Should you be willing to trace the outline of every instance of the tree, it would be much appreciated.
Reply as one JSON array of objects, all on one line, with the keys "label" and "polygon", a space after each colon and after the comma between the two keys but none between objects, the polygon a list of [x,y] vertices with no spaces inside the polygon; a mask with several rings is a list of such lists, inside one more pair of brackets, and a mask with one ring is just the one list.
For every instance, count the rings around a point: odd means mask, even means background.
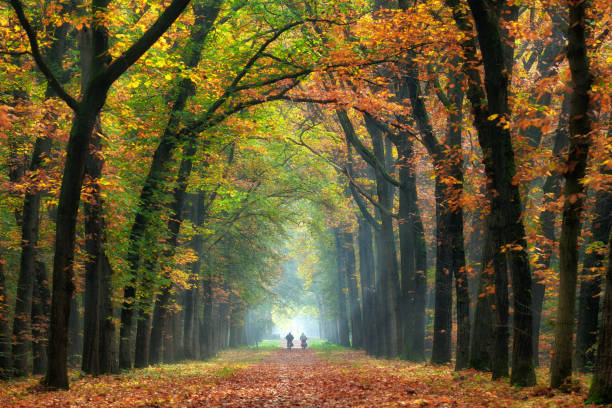
[{"label": "tree", "polygon": [[609,239],[609,259],[606,277],[606,284],[604,298],[604,304],[602,314],[602,321],[598,344],[597,357],[592,384],[589,392],[588,401],[596,403],[607,404],[612,403],[612,303],[612,239]]},{"label": "tree", "polygon": [[21,25],[27,34],[33,56],[39,69],[43,72],[53,90],[74,110],[74,117],[67,148],[66,164],[64,169],[57,213],[56,242],[55,249],[49,347],[49,363],[45,381],[48,386],[56,388],[68,388],[67,367],[67,335],[70,312],[70,300],[73,294],[72,271],[74,260],[76,214],[78,207],[90,137],[100,111],[104,105],[109,90],[113,83],[151,47],[177,19],[188,4],[190,0],[175,0],[170,4],[141,38],[116,59],[112,62],[109,52],[109,34],[106,28],[107,7],[109,3],[107,0],[95,0],[92,4],[91,20],[93,52],[91,65],[94,69],[89,82],[82,92],[80,100],[73,98],[61,85],[47,65],[39,50],[37,35],[26,16],[20,0],[12,0],[11,4]]},{"label": "tree", "polygon": [[[524,226],[521,217],[521,201],[518,186],[513,183],[516,167],[509,129],[510,112],[508,100],[509,73],[507,67],[507,58],[508,52],[505,48],[500,30],[501,7],[493,9],[480,0],[472,0],[468,2],[475,23],[485,74],[483,87],[479,73],[475,66],[478,60],[476,56],[476,44],[471,35],[471,23],[467,15],[460,7],[458,2],[452,0],[446,2],[452,9],[454,18],[460,30],[467,35],[461,43],[464,55],[463,69],[468,81],[467,96],[471,103],[479,141],[483,152],[483,160],[487,177],[487,193],[490,204],[490,215],[494,236],[502,237],[508,259],[512,279],[514,302],[514,321],[511,384],[526,386],[535,384],[532,337],[532,313],[531,272],[526,250],[527,245]],[[503,278],[499,274],[497,282],[504,282]],[[496,248],[497,252],[503,248]],[[499,323],[503,325],[503,318]]]},{"label": "tree", "polygon": [[551,387],[558,388],[571,378],[572,367],[574,314],[578,260],[578,236],[580,232],[582,211],[584,203],[584,188],[582,181],[585,175],[592,127],[589,111],[589,91],[593,80],[589,70],[586,42],[586,13],[588,6],[585,2],[569,4],[568,57],[572,80],[572,91],[570,103],[569,126],[569,149],[564,176],[565,180],[563,217],[560,241],[560,281],[558,311],[556,323],[554,352],[551,368]]}]

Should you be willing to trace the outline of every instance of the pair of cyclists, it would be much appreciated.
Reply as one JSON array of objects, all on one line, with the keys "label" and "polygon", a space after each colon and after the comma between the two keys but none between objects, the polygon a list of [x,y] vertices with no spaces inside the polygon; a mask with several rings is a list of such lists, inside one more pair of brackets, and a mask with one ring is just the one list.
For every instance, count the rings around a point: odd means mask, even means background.
[{"label": "pair of cyclists", "polygon": [[[294,337],[290,331],[285,337],[285,338],[287,342],[287,347],[290,351],[293,346],[293,343]],[[308,346],[307,342],[307,338],[303,332],[302,333],[300,337],[301,345],[302,349],[304,349]]]}]

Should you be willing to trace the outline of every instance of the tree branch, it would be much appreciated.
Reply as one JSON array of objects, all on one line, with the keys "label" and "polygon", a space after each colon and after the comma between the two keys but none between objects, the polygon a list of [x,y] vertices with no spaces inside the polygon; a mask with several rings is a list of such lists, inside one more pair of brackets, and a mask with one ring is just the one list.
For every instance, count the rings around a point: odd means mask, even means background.
[{"label": "tree branch", "polygon": [[[127,50],[119,57],[109,65],[105,73],[107,82],[111,84],[116,80],[132,65],[163,35],[182,13],[191,0],[173,0],[170,5],[166,8],[151,27]],[[14,2],[19,0],[10,0]]]},{"label": "tree branch", "polygon": [[38,67],[48,81],[49,85],[56,93],[58,97],[65,101],[70,108],[76,111],[79,107],[79,102],[64,89],[44,60],[39,47],[36,32],[25,15],[22,3],[18,0],[10,0],[11,5],[13,8],[21,25],[25,31],[31,48],[32,55]]},{"label": "tree branch", "polygon": [[347,139],[356,149],[362,158],[371,166],[379,171],[387,181],[396,187],[401,187],[401,183],[398,181],[388,173],[385,167],[378,159],[371,150],[366,147],[359,139],[345,109],[338,109],[336,111],[339,122]]}]

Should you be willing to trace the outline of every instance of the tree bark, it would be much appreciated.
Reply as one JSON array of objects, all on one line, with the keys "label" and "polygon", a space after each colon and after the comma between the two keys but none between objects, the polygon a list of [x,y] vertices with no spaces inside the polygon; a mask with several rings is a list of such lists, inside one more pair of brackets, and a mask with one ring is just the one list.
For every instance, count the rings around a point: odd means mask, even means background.
[{"label": "tree bark", "polygon": [[5,283],[5,273],[4,275],[5,262],[3,258],[3,254],[0,251],[0,379],[4,379],[9,378],[12,370],[11,357],[11,341],[10,326],[8,317],[9,313],[9,307],[7,301],[7,293]]},{"label": "tree bark", "polygon": [[[32,345],[30,339],[33,335],[30,323],[30,316],[32,305],[32,292],[37,270],[37,252],[41,196],[41,191],[35,176],[25,193],[23,208],[19,218],[22,231],[22,247],[13,328],[13,375],[18,376],[26,376],[29,372],[29,353]],[[34,175],[44,167],[44,160],[50,153],[52,142],[52,134],[56,128],[56,116],[48,112],[45,116],[44,121],[51,124],[45,135],[36,139],[29,168],[29,173]],[[49,27],[53,31],[54,39],[47,53],[47,59],[53,62],[52,68],[55,74],[61,76],[61,83],[67,82],[68,78],[64,73],[61,67],[61,62],[67,47],[66,35],[71,26],[65,23],[55,27]],[[57,96],[52,88],[48,85],[45,95],[45,100]],[[38,356],[46,362],[46,351],[44,356]],[[69,7],[63,6],[64,11]]]},{"label": "tree bark", "polygon": [[196,260],[189,266],[191,276],[190,280],[192,287],[188,289],[185,294],[185,319],[183,340],[184,342],[185,358],[192,359],[196,358],[195,338],[194,334],[197,321],[197,310],[196,303],[198,295],[198,290],[197,283],[200,279],[199,278],[201,266],[201,259],[203,255],[204,243],[203,236],[200,230],[203,226],[205,218],[205,201],[206,195],[204,191],[200,190],[193,201],[192,211],[191,209],[192,221],[198,230],[191,241],[191,247],[196,256]]},{"label": "tree bark", "polygon": [[353,233],[345,230],[342,233],[342,238],[345,255],[345,270],[346,274],[345,278],[347,283],[348,289],[352,339],[351,346],[354,348],[363,348],[363,337],[364,337],[361,306],[360,307],[355,263],[355,255]]},{"label": "tree bark", "polygon": [[481,265],[481,270],[479,276],[479,283],[477,300],[474,315],[474,323],[473,332],[471,338],[469,367],[482,371],[492,370],[493,350],[494,343],[493,332],[493,319],[495,299],[494,294],[490,289],[495,287],[496,268],[506,268],[506,259],[496,250],[501,244],[498,237],[494,236],[488,217],[486,221],[484,243],[482,248]]},{"label": "tree bark", "polygon": [[87,253],[84,302],[85,309],[84,320],[82,370],[88,374],[97,375],[110,372],[113,366],[112,343],[114,328],[112,323],[113,313],[111,296],[112,286],[112,270],[106,256],[104,248],[106,237],[103,207],[104,202],[101,193],[101,186],[99,182],[104,164],[101,142],[101,127],[99,121],[91,138],[90,156],[87,162],[85,171],[88,179],[88,189],[89,195],[84,203],[85,219],[85,245]]},{"label": "tree bark", "polygon": [[336,274],[337,290],[337,315],[339,339],[339,345],[346,347],[350,347],[349,328],[347,313],[347,309],[346,296],[344,290],[345,286],[345,278],[347,274],[347,263],[344,245],[342,238],[343,231],[341,231],[341,227],[335,227],[334,232],[336,247],[337,270]]},{"label": "tree bark", "polygon": [[[151,298],[147,296],[145,299],[141,299],[138,310],[139,315],[136,325],[136,334],[134,360],[134,368],[143,368],[149,365],[150,346],[152,319]],[[149,290],[149,288],[145,288],[145,292]]]},{"label": "tree bark", "polygon": [[[533,293],[534,325],[533,339],[534,347],[534,363],[539,366],[539,344],[541,315],[545,294],[545,284],[541,281],[546,277],[545,272],[550,266],[553,253],[553,245],[555,241],[555,220],[557,216],[556,211],[546,208],[558,199],[562,188],[562,179],[560,171],[555,171],[548,176],[542,188],[544,196],[544,200],[543,205],[545,209],[540,215],[540,228],[545,239],[540,244],[541,253],[538,262],[539,266],[534,270]],[[553,148],[553,153],[557,158],[567,146],[569,142],[568,136],[567,123],[569,111],[569,95],[566,94],[563,101]]]},{"label": "tree bark", "polygon": [[[388,357],[393,357],[398,354],[399,326],[398,310],[399,306],[399,281],[397,259],[393,226],[393,220],[391,214],[393,207],[393,188],[383,174],[381,169],[375,168],[376,186],[378,201],[385,212],[378,211],[381,222],[381,229],[376,231],[377,267],[377,294],[380,304],[380,314],[381,330],[378,335],[382,337],[382,353]],[[366,115],[365,120],[367,130],[371,137],[374,155],[380,163],[385,163],[385,153],[382,133],[372,116]]]},{"label": "tree bark", "polygon": [[590,371],[595,363],[595,354],[594,350],[597,340],[598,325],[600,306],[600,296],[603,272],[605,265],[605,255],[603,248],[607,245],[612,223],[612,194],[606,190],[597,192],[595,201],[594,216],[591,226],[591,236],[585,248],[597,245],[598,249],[588,250],[584,258],[581,274],[581,282],[579,296],[578,319],[576,343],[576,364],[578,369],[582,371]]},{"label": "tree bark", "polygon": [[597,351],[597,358],[592,382],[587,401],[600,404],[612,404],[612,236],[608,238],[609,243],[608,248],[609,252],[609,256],[604,297],[601,326]]},{"label": "tree bark", "polygon": [[32,335],[33,341],[32,345],[33,363],[33,374],[43,374],[47,368],[47,341],[49,321],[50,303],[51,298],[50,293],[47,269],[45,263],[38,261],[36,268],[36,277],[33,291],[32,304]]},{"label": "tree bark", "polygon": [[359,218],[358,238],[359,258],[359,266],[361,285],[363,312],[364,340],[364,346],[367,354],[375,354],[375,343],[374,339],[376,335],[375,294],[374,277],[375,273],[374,266],[374,255],[372,245],[372,227],[361,215]]},{"label": "tree bark", "polygon": [[582,181],[585,174],[590,144],[591,121],[589,113],[589,92],[592,81],[587,53],[585,25],[587,2],[569,3],[568,57],[572,81],[572,91],[570,103],[569,142],[569,150],[566,169],[564,173],[565,181],[563,217],[560,240],[560,281],[554,352],[551,367],[551,386],[556,389],[571,379],[572,367],[574,315],[578,260],[578,237],[580,230],[584,199],[584,188]]},{"label": "tree bark", "polygon": [[512,280],[514,305],[512,368],[511,383],[520,386],[534,385],[536,380],[533,359],[532,333],[533,329],[531,279],[530,267],[526,249],[525,231],[521,215],[522,208],[518,185],[513,182],[516,170],[510,131],[504,124],[510,120],[510,109],[508,103],[509,71],[506,57],[508,53],[500,32],[499,17],[499,10],[494,10],[482,0],[469,0],[468,3],[475,22],[485,72],[484,89],[477,66],[478,62],[475,39],[471,36],[472,30],[471,23],[467,15],[456,0],[446,0],[452,8],[454,18],[460,29],[467,34],[461,43],[465,61],[462,68],[468,80],[468,89],[467,96],[471,103],[480,145],[483,151],[483,160],[487,177],[487,194],[491,207],[490,216],[495,222],[493,232],[503,238],[509,262]]}]

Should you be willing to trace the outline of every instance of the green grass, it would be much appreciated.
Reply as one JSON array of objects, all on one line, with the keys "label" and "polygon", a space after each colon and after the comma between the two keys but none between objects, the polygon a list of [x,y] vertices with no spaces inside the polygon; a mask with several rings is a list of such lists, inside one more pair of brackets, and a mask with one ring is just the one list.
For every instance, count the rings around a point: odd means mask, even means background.
[{"label": "green grass", "polygon": [[280,348],[280,340],[261,340],[263,341],[259,342],[257,346],[253,345],[254,346],[249,346],[246,348],[250,349],[266,351],[271,351]]},{"label": "green grass", "polygon": [[309,339],[308,342],[309,348],[318,351],[324,352],[328,352],[338,350],[344,350],[347,348],[333,344],[326,340],[315,338],[313,339]]}]

